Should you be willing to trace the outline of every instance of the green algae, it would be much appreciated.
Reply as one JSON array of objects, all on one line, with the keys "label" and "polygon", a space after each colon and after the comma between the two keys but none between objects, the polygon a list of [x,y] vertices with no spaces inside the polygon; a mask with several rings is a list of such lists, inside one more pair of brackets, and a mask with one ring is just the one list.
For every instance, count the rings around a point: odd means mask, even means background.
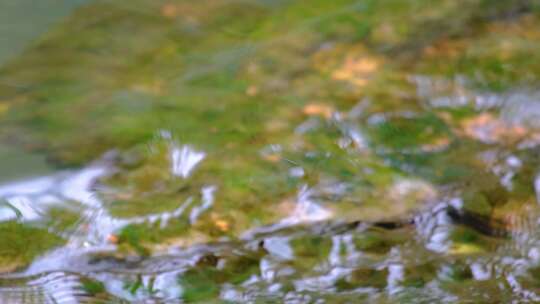
[{"label": "green algae", "polygon": [[[351,218],[362,219],[362,215],[371,212],[365,219],[378,219],[377,209],[381,210],[379,190],[386,193],[396,179],[408,178],[401,165],[421,164],[414,172],[437,183],[459,180],[475,171],[463,157],[473,148],[469,145],[462,151],[439,154],[356,156],[339,148],[335,143],[343,135],[339,129],[329,125],[300,137],[287,135],[302,121],[302,115],[294,115],[314,99],[330,99],[340,108],[351,108],[351,99],[370,96],[378,101],[367,110],[374,114],[391,106],[416,111],[421,108],[410,101],[405,107],[397,105],[404,97],[389,96],[388,92],[403,91],[407,95],[413,88],[404,82],[402,57],[385,56],[398,48],[420,58],[419,46],[428,47],[444,41],[459,41],[464,38],[477,48],[492,50],[481,40],[473,41],[469,39],[487,31],[486,39],[490,39],[487,17],[497,26],[499,13],[519,8],[521,4],[507,4],[488,9],[482,1],[467,1],[463,7],[444,0],[434,8],[421,1],[390,1],[386,3],[344,1],[330,4],[322,1],[307,7],[300,3],[276,4],[207,1],[203,4],[180,5],[167,14],[160,5],[141,2],[141,9],[134,10],[121,3],[114,4],[98,1],[78,10],[73,16],[48,34],[20,59],[4,67],[1,74],[32,87],[28,92],[16,93],[19,105],[9,106],[9,115],[5,116],[5,136],[16,137],[19,142],[36,142],[60,163],[73,164],[87,161],[112,148],[128,148],[151,140],[157,130],[165,128],[177,136],[180,142],[194,144],[208,153],[207,159],[188,182],[180,181],[170,176],[167,152],[160,143],[161,152],[143,154],[135,168],[127,167],[106,182],[129,194],[119,199],[111,198],[108,206],[114,216],[127,217],[170,211],[205,184],[215,184],[218,190],[214,212],[225,218],[237,218],[233,229],[224,233],[234,235],[255,225],[272,223],[284,215],[257,208],[262,204],[276,206],[292,197],[303,180],[290,178],[283,174],[291,161],[303,167],[306,173],[305,181],[315,184],[324,179],[333,178],[351,184],[351,191],[337,208],[339,214],[357,210]],[[369,144],[397,150],[423,149],[443,138],[455,139],[454,133],[438,113],[426,113],[419,117],[395,117],[368,129]],[[373,51],[381,52],[383,64],[360,94],[350,87],[332,81],[327,68],[318,72],[317,65],[335,66],[360,44],[366,44],[368,58]],[[283,142],[285,154],[278,163],[267,162],[258,154],[266,145]],[[319,63],[317,46],[326,41],[338,42],[341,50]],[[420,60],[413,72],[442,74],[440,70],[426,70],[423,66],[431,67],[428,54],[427,60]],[[492,74],[492,64],[466,64],[487,77]],[[174,11],[185,9],[193,20],[180,20]],[[487,24],[472,33],[467,29],[471,22]],[[381,159],[397,161],[395,168],[380,165]],[[452,19],[450,34],[441,34],[438,28],[447,26]],[[311,150],[330,157],[304,157]],[[304,141],[304,149],[290,149],[298,140]],[[133,31],[146,38],[143,43],[128,33]],[[526,6],[527,22],[536,22]],[[359,174],[367,166],[377,174]],[[283,28],[295,28],[284,36]],[[236,13],[246,18],[228,18]],[[443,72],[454,76],[462,71]],[[79,29],[76,37],[71,34],[72,29]],[[7,88],[5,93],[13,94],[13,88]],[[426,23],[438,25],[427,28]],[[100,18],[100,11],[108,11]]]},{"label": "green algae", "polygon": [[88,293],[92,294],[92,295],[101,293],[105,291],[104,285],[100,282],[98,282],[91,280],[87,280],[83,282],[83,287]]},{"label": "green algae", "polygon": [[[305,59],[301,60],[293,48],[299,35],[294,32],[270,45],[258,46],[257,40],[271,39],[284,28],[298,26],[302,35],[334,21],[350,18],[357,19],[356,13],[367,16],[374,25],[380,18],[390,17],[388,23],[397,22],[396,28],[408,22],[407,11],[421,9],[414,18],[423,19],[422,10],[426,11],[426,18],[437,20],[451,19],[444,13],[438,13],[436,8],[426,6],[420,1],[393,2],[381,4],[368,3],[351,12],[338,10],[319,21],[317,12],[327,12],[356,2],[351,1],[329,4],[322,2],[308,6],[295,4],[270,7],[260,4],[248,4],[232,2],[227,4],[209,3],[217,8],[206,11],[206,7],[193,4],[191,10],[205,32],[215,27],[221,29],[208,35],[194,37],[169,26],[179,21],[160,17],[157,5],[147,3],[142,9],[148,12],[143,14],[127,9],[124,4],[112,4],[99,1],[77,11],[76,15],[49,34],[36,47],[25,54],[25,60],[16,61],[4,68],[4,75],[34,88],[28,93],[23,93],[25,108],[35,108],[28,113],[13,108],[11,115],[15,121],[31,120],[28,131],[39,139],[45,139],[48,150],[63,150],[64,156],[57,154],[58,160],[69,163],[87,161],[111,147],[126,147],[151,136],[156,128],[171,126],[172,113],[191,113],[182,124],[174,124],[176,133],[190,142],[219,145],[226,139],[237,142],[243,138],[252,138],[257,131],[258,115],[271,116],[285,95],[270,102],[245,103],[253,98],[243,94],[249,82],[257,83],[270,76],[264,70],[254,77],[246,75],[242,68],[246,61],[274,60],[272,66],[281,66],[281,72],[310,71]],[[250,18],[236,18],[226,22],[230,27],[249,28],[253,33],[228,36],[221,27],[227,10],[244,12]],[[318,96],[310,92],[310,82],[319,83],[316,78],[304,76],[298,102]],[[83,146],[92,146],[95,151],[76,149],[82,144],[63,130],[86,128]],[[108,11],[106,17],[96,20],[92,27],[84,27],[85,18],[77,18],[100,11]],[[217,131],[215,135],[201,127],[197,121],[205,121],[210,117]],[[302,43],[315,45],[329,38],[318,32],[314,39]],[[438,9],[462,12],[462,8],[445,2]],[[145,37],[144,44],[125,34],[134,30]],[[151,72],[158,71],[160,76],[173,73],[173,68],[178,69],[177,76],[160,79]],[[248,124],[250,128],[230,129],[229,123]],[[238,43],[245,43],[246,47],[254,49],[245,57]],[[226,116],[209,116],[208,111],[222,112],[226,104]],[[395,35],[407,38],[407,33],[423,27],[413,27]],[[111,74],[103,75],[101,67],[115,68]],[[44,98],[49,101],[46,106],[31,106]],[[81,28],[76,37],[71,38],[69,29]],[[313,23],[295,24],[295,21],[313,18]],[[59,108],[66,113],[61,120],[55,114]],[[97,119],[102,122],[96,128],[87,127]],[[193,76],[190,70],[195,68],[204,74]],[[349,35],[349,31],[337,30],[340,37]],[[472,11],[484,9],[471,5],[479,1],[470,1]],[[466,64],[480,71],[481,64]],[[97,56],[90,50],[94,50],[110,56]],[[278,50],[282,53],[278,59],[272,53]],[[178,63],[165,66],[161,62],[172,62]],[[85,113],[77,119],[72,118],[78,113]],[[214,45],[221,45],[219,50],[212,50]],[[59,64],[53,64],[52,58],[57,58]],[[208,67],[201,67],[201,58]],[[277,80],[279,76],[275,74],[270,78]],[[40,62],[44,57],[50,63]],[[245,105],[235,109],[234,104]],[[280,22],[271,21],[279,16]],[[114,31],[102,32],[112,27]],[[258,99],[267,97],[260,93]],[[205,87],[213,92],[204,92]],[[241,138],[234,137],[237,131]]]},{"label": "green algae", "polygon": [[489,203],[487,199],[480,193],[469,193],[471,192],[465,194],[463,198],[464,202],[463,209],[467,211],[467,212],[471,212],[477,214],[481,216],[489,217],[492,211],[492,207]]},{"label": "green algae", "polygon": [[[465,220],[450,231],[447,257],[433,253],[423,261],[407,261],[399,294],[378,298],[383,302],[416,302],[437,281],[443,289],[471,301],[484,300],[471,289],[459,290],[466,284],[492,291],[498,280],[475,281],[467,260],[490,254],[502,241],[487,236],[508,235],[523,230],[507,218],[517,209],[524,210],[535,201],[536,148],[516,148],[522,134],[501,122],[504,113],[499,104],[485,109],[474,103],[487,93],[504,100],[512,91],[536,86],[538,79],[538,6],[535,1],[396,1],[312,1],[308,5],[300,1],[177,1],[169,2],[131,1],[94,1],[81,8],[25,52],[0,70],[0,136],[3,141],[46,154],[54,163],[64,166],[80,166],[115,148],[118,152],[115,172],[99,181],[109,190],[98,195],[113,218],[126,219],[172,213],[183,204],[190,202],[179,217],[154,222],[132,223],[116,231],[118,251],[147,258],[173,248],[238,239],[246,231],[279,223],[296,212],[302,192],[330,213],[329,221],[362,222],[408,222],[418,211],[441,200],[460,197],[465,215],[481,221],[475,226]],[[259,275],[260,257],[208,257],[208,262],[197,264],[178,277],[185,302],[217,302],[225,283],[240,289],[249,278]],[[292,280],[324,273],[332,247],[332,238],[314,233],[289,240],[295,257],[279,267],[296,270],[280,280],[284,291],[293,291]],[[391,230],[372,229],[353,234],[353,248],[376,262],[400,249],[420,248],[408,228]],[[378,265],[357,265],[350,275],[335,282],[336,293],[303,292],[334,303],[357,301],[359,296],[347,294],[360,285],[384,292],[388,287],[389,269]],[[171,149],[188,145],[206,156],[187,177],[171,173]],[[50,209],[51,228],[68,232],[77,222],[77,214]],[[36,232],[40,238],[18,263],[26,266],[38,253],[59,244]],[[204,187],[215,187],[213,205],[194,221],[188,216],[202,204]],[[8,221],[2,229],[21,242],[34,232]],[[488,133],[488,141],[477,134],[475,120],[511,130]],[[132,295],[151,291],[138,277],[123,286]],[[503,159],[513,154],[528,165],[507,169]],[[99,282],[88,281],[83,285],[91,295],[105,292]],[[0,254],[9,261],[23,250],[20,242],[17,246]],[[429,93],[422,95],[418,75],[430,81]],[[507,171],[514,174],[509,187],[500,181]],[[224,269],[216,266],[219,259],[225,260]],[[23,83],[22,89],[4,83]],[[435,101],[446,98],[449,102],[437,105]],[[505,292],[496,292],[505,300]]]},{"label": "green algae", "polygon": [[20,150],[6,145],[0,145],[0,159],[2,160],[0,163],[0,171],[2,172],[2,176],[0,179],[0,183],[4,183],[25,178],[46,174],[52,172],[52,167],[47,162],[45,156],[37,154],[30,153],[24,149]]},{"label": "green algae", "polygon": [[38,256],[55,247],[59,246],[63,243],[62,239],[57,236],[52,234],[41,228],[32,227],[28,225],[12,221],[0,223],[0,237],[2,240],[2,245],[0,248],[0,268],[7,268],[9,271],[26,266],[34,260]]},{"label": "green algae", "polygon": [[[259,261],[251,257],[245,257],[243,258],[229,259],[221,269],[217,269],[215,264],[206,265],[202,265],[196,269],[190,270],[180,276],[179,282],[185,289],[182,296],[183,300],[189,303],[193,303],[206,301],[210,301],[218,297],[223,283],[228,283],[233,285],[237,285],[246,281],[253,275],[257,274],[259,270]],[[216,258],[214,256],[214,264]]]},{"label": "green algae", "polygon": [[387,233],[387,231],[374,229],[357,235],[354,239],[354,242],[359,251],[360,250],[369,253],[378,255],[382,254],[387,253],[394,247],[400,244],[403,244],[406,240],[406,235],[403,234],[403,232],[394,231],[393,233]]}]

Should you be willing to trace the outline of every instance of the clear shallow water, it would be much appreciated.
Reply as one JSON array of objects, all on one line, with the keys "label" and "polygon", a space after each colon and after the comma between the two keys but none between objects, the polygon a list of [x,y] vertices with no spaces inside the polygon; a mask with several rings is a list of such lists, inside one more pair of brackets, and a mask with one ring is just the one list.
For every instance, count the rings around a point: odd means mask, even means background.
[{"label": "clear shallow water", "polygon": [[0,65],[22,52],[29,45],[41,35],[45,33],[54,23],[71,12],[76,7],[82,4],[85,1],[67,1],[47,0],[38,2],[34,1],[23,0],[21,1],[3,1],[0,4],[0,34],[1,38],[0,43]]},{"label": "clear shallow water", "polygon": [[0,138],[7,147],[1,168],[21,168],[20,172],[3,170],[0,195],[0,303],[277,303],[445,303],[540,302],[540,277],[538,156],[540,99],[536,89],[538,70],[535,64],[539,17],[534,0],[493,5],[482,1],[443,1],[436,5],[412,0],[383,2],[369,1],[317,2],[308,7],[299,2],[262,1],[138,2],[134,3],[96,1],[82,7],[41,37],[40,41],[0,70],[2,83],[24,83],[24,89],[5,84],[0,89]]},{"label": "clear shallow water", "polygon": [[[294,207],[286,217],[272,224],[253,228],[234,239],[226,238],[208,243],[159,245],[152,257],[119,254],[117,240],[110,237],[130,224],[147,224],[157,231],[166,228],[170,221],[184,217],[189,225],[195,225],[201,214],[211,212],[216,188],[208,185],[200,189],[200,196],[190,196],[169,212],[147,213],[143,216],[119,217],[110,214],[101,198],[114,191],[98,182],[115,170],[113,154],[80,170],[68,170],[50,175],[4,185],[0,189],[0,197],[11,205],[0,211],[2,221],[15,220],[32,225],[48,224],[49,231],[65,239],[66,243],[38,256],[22,271],[2,275],[2,301],[14,301],[75,303],[89,301],[152,301],[179,302],[183,299],[196,302],[216,298],[229,302],[274,301],[305,303],[329,301],[432,302],[453,303],[460,300],[489,302],[495,295],[504,301],[537,302],[536,273],[540,257],[538,231],[538,209],[535,201],[525,206],[527,214],[508,214],[507,224],[511,228],[502,228],[488,223],[489,219],[473,213],[464,215],[463,199],[458,196],[441,195],[404,220],[375,222],[363,221],[343,222],[322,205],[332,203],[324,195],[329,191],[335,196],[343,195],[338,187],[329,190],[325,184],[309,187],[305,185],[299,188]],[[187,180],[205,160],[205,153],[171,142],[166,132],[160,139],[170,144],[170,174]],[[55,229],[48,212],[52,207],[78,214],[77,221],[67,228]],[[505,185],[506,176],[520,163],[516,156],[511,156],[504,162],[509,166],[500,183]],[[419,185],[402,180],[394,186],[402,192]],[[90,295],[96,287],[100,292]]]},{"label": "clear shallow water", "polygon": [[20,149],[13,149],[12,147],[2,146],[0,149],[0,158],[3,160],[0,164],[0,169],[2,172],[2,176],[0,179],[0,183],[10,182],[14,180],[27,178],[31,176],[39,175],[49,173],[54,171],[54,168],[48,163],[43,155],[33,153]]}]

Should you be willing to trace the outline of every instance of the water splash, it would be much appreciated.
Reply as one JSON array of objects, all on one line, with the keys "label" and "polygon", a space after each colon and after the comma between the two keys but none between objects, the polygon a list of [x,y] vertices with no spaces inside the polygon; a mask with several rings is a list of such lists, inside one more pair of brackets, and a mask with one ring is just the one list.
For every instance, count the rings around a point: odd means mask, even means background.
[{"label": "water splash", "polygon": [[187,145],[180,147],[173,145],[171,149],[170,155],[171,161],[171,171],[173,175],[178,176],[183,178],[187,178],[198,164],[205,158],[206,154],[195,150],[191,147]]},{"label": "water splash", "polygon": [[208,187],[204,187],[201,191],[202,197],[202,204],[198,206],[193,207],[190,214],[189,219],[191,224],[194,224],[201,214],[212,206],[214,202],[214,192],[218,189],[214,186],[206,186]]},{"label": "water splash", "polygon": [[286,225],[293,225],[302,223],[321,221],[328,219],[332,216],[332,213],[319,205],[316,201],[314,197],[315,192],[312,188],[311,190],[307,185],[303,185],[298,192],[296,206],[292,214],[288,217],[282,220],[280,223]]}]

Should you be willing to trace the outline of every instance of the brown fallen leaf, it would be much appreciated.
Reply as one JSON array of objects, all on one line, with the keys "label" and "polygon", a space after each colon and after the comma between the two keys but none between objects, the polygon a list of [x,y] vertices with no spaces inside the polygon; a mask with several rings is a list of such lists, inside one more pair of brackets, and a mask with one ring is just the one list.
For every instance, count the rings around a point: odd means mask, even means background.
[{"label": "brown fallen leaf", "polygon": [[339,68],[332,73],[332,78],[336,80],[347,81],[355,85],[360,86],[365,86],[372,75],[379,67],[379,63],[376,59],[366,56],[356,56],[350,55],[346,57],[345,61],[340,68]]},{"label": "brown fallen leaf", "polygon": [[280,161],[281,160],[281,156],[278,154],[266,154],[262,156],[264,160],[268,161],[272,163],[276,163]]},{"label": "brown fallen leaf", "polygon": [[462,122],[463,133],[468,136],[486,143],[498,143],[510,140],[510,141],[521,140],[527,135],[528,131],[523,125],[506,122],[490,113],[482,113],[482,114],[466,120]]},{"label": "brown fallen leaf", "polygon": [[229,223],[226,221],[222,219],[218,219],[214,221],[215,226],[219,229],[224,232],[228,231],[230,228]]},{"label": "brown fallen leaf", "polygon": [[334,112],[334,110],[332,106],[321,104],[309,104],[305,106],[304,105],[303,112],[304,114],[310,116],[321,116],[327,119],[331,117]]},{"label": "brown fallen leaf", "polygon": [[107,237],[107,241],[110,243],[114,244],[118,244],[119,240],[119,237],[117,235],[113,234],[109,234]]},{"label": "brown fallen leaf", "polygon": [[252,97],[257,95],[258,93],[258,88],[256,86],[253,85],[249,86],[246,90],[246,95]]},{"label": "brown fallen leaf", "polygon": [[162,16],[169,18],[174,18],[178,16],[178,9],[175,4],[170,3],[166,3],[168,4],[164,4],[161,8],[161,12]]}]

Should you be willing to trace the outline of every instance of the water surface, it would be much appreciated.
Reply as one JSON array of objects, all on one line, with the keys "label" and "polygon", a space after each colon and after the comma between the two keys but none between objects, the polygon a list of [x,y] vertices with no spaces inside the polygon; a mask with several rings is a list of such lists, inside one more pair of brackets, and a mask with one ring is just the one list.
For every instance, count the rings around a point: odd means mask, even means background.
[{"label": "water surface", "polygon": [[72,10],[70,4],[49,7],[57,22],[47,21],[32,35],[13,33],[21,42],[10,47],[0,73],[0,301],[10,303],[440,303],[540,302],[539,167],[540,124],[539,59],[540,18],[537,1],[391,1],[265,1],[95,1]]}]

